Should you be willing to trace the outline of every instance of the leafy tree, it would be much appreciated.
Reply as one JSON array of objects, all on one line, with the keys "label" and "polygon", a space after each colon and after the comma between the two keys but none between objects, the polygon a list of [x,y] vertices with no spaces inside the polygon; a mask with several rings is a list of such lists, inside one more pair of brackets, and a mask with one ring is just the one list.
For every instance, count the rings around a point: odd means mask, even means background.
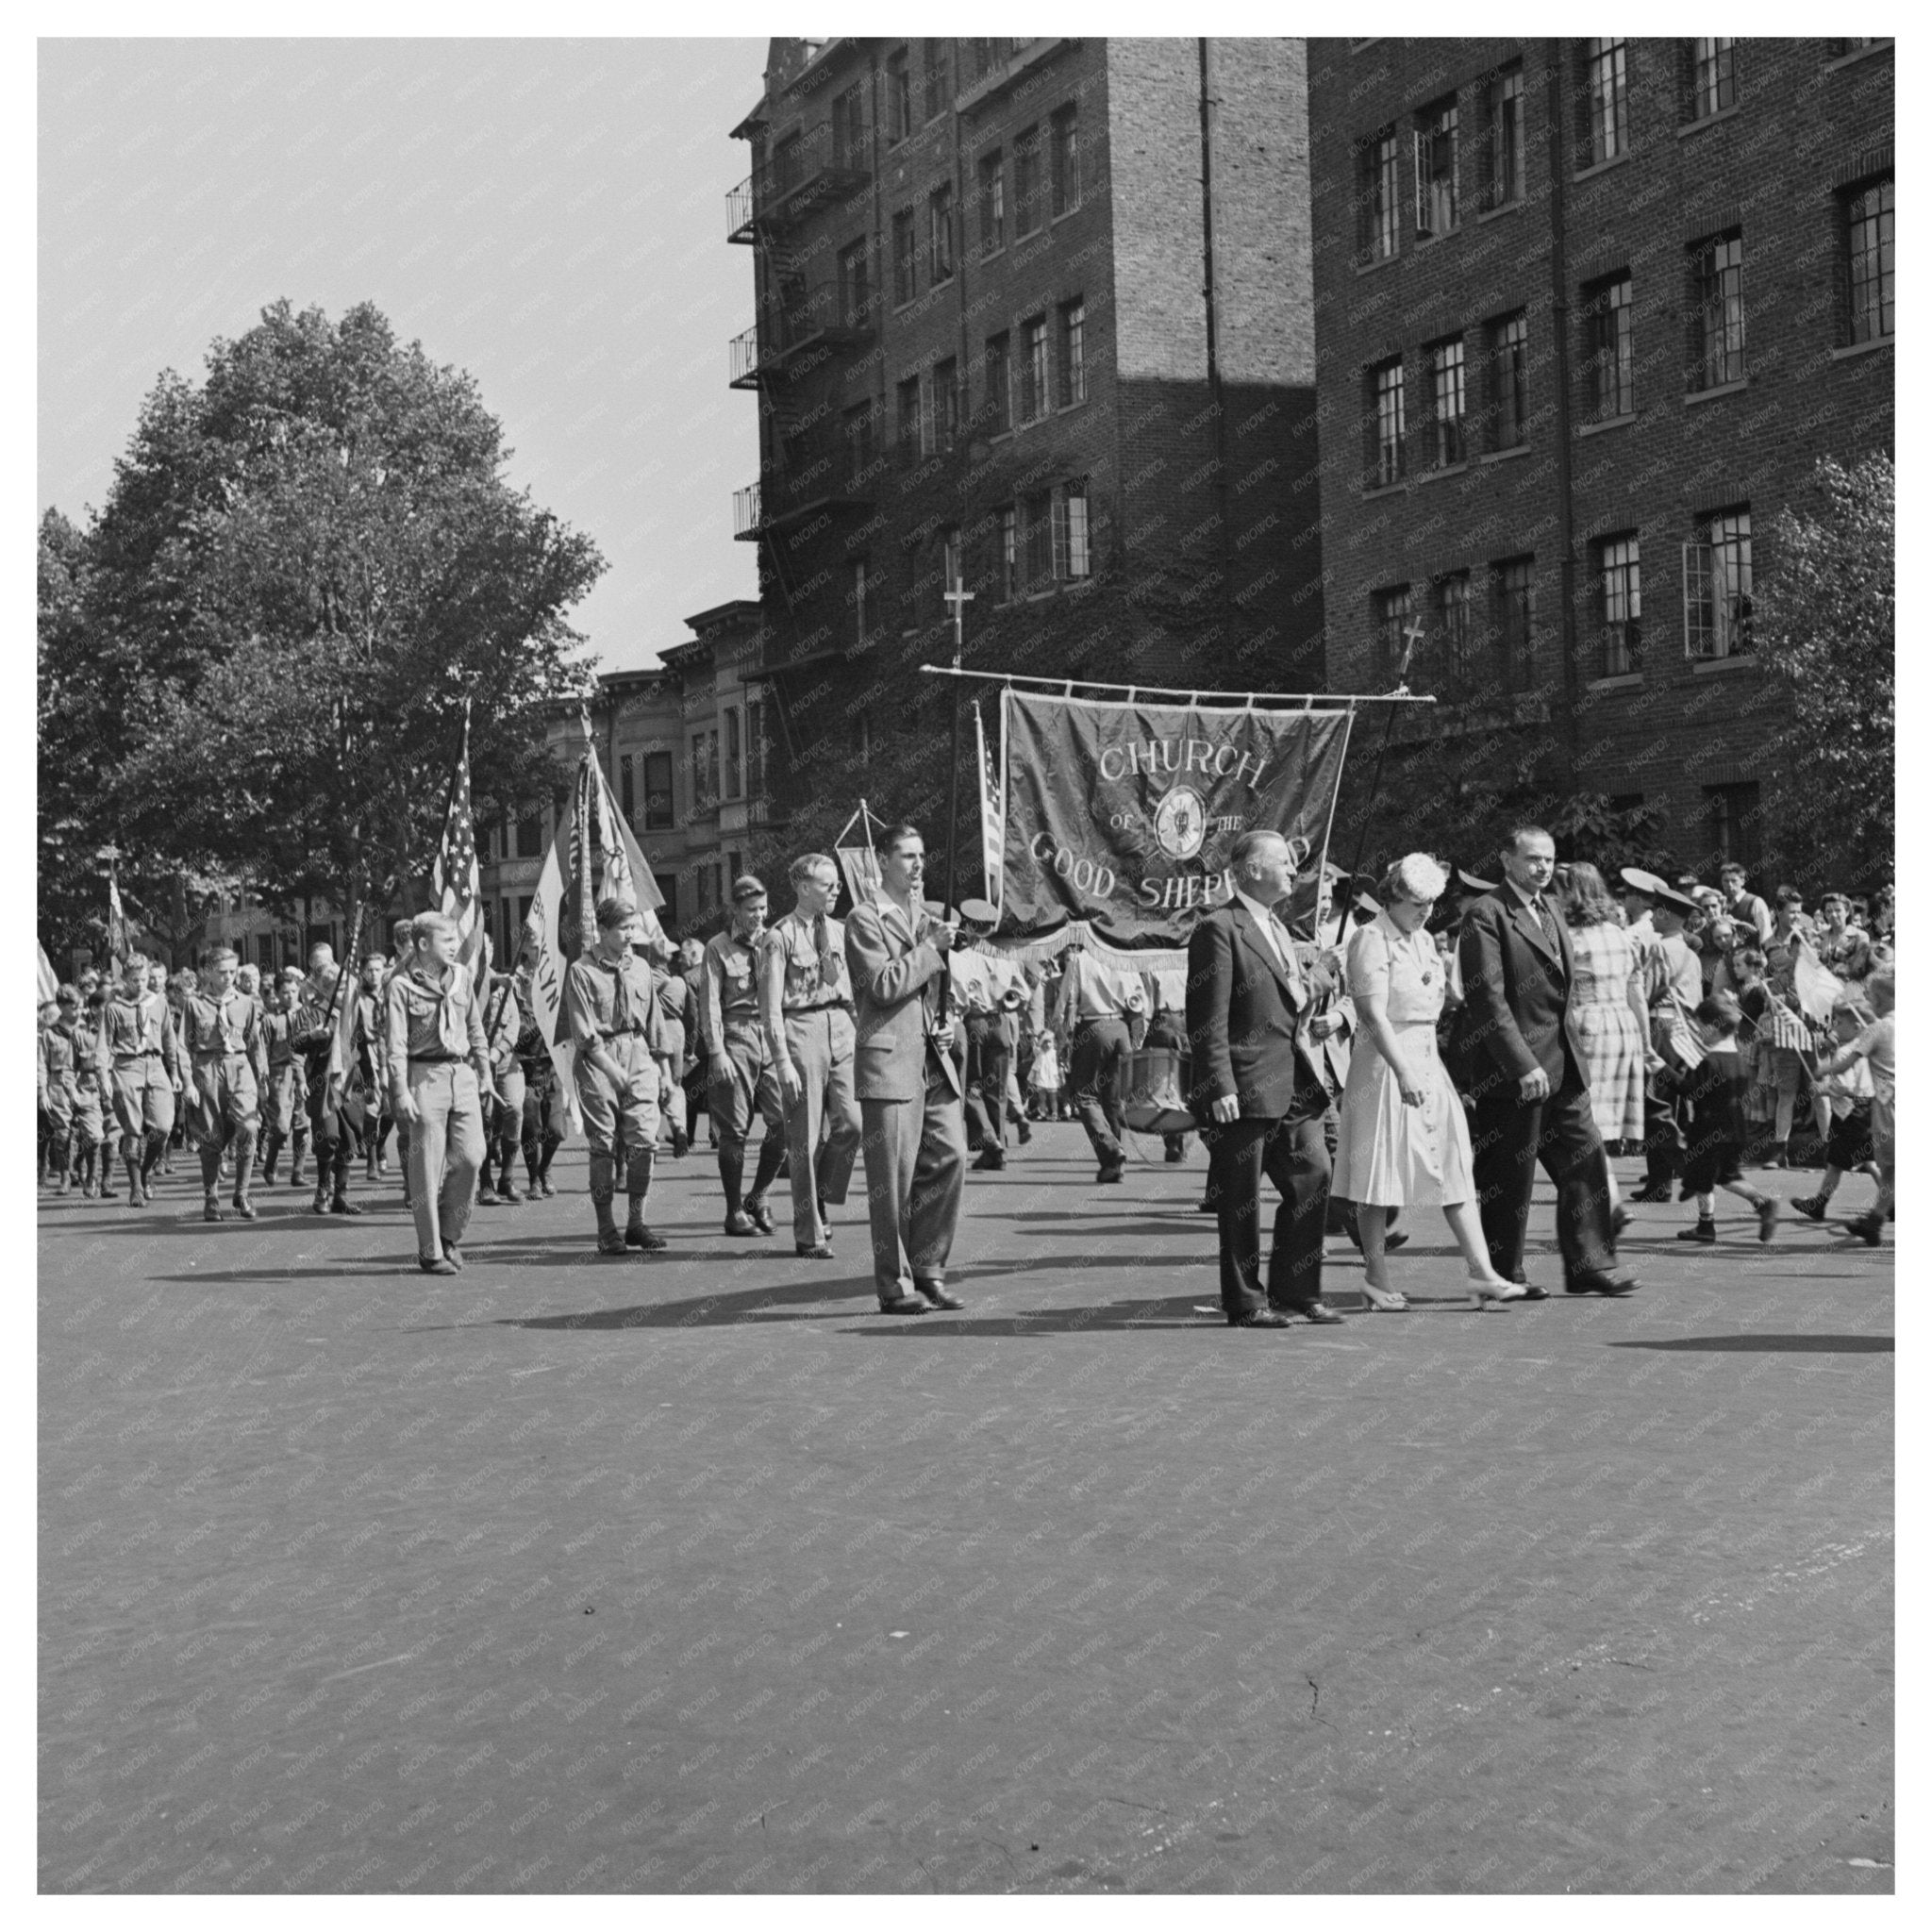
[{"label": "leafy tree", "polygon": [[1874,455],[1847,468],[1828,457],[1819,462],[1804,496],[1779,512],[1770,529],[1765,567],[1756,575],[1755,644],[1773,706],[1791,721],[1772,733],[1764,766],[1780,776],[1768,800],[1767,855],[1781,875],[1838,886],[1889,881],[1894,861],[1894,466],[1889,456]]},{"label": "leafy tree", "polygon": [[[316,893],[351,908],[363,892],[413,904],[432,858],[466,699],[470,701],[473,783],[479,820],[553,788],[558,776],[543,736],[557,704],[584,694],[592,680],[564,615],[605,568],[595,547],[503,480],[508,453],[471,378],[399,343],[380,312],[362,304],[337,322],[278,302],[240,340],[214,343],[200,389],[168,373],[151,392],[105,508],[88,531],[78,632],[42,601],[42,713],[60,713],[55,733],[92,731],[105,801],[132,874],[244,878],[271,902]],[[90,669],[72,692],[48,674],[48,625],[82,641]]]}]

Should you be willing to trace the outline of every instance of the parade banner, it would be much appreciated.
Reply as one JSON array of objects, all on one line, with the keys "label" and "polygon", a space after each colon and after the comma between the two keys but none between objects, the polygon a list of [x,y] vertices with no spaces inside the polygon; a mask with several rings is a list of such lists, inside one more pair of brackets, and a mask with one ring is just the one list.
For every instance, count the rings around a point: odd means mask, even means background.
[{"label": "parade banner", "polygon": [[997,942],[1008,952],[1040,958],[1079,942],[1108,962],[1149,971],[1184,966],[1189,937],[1203,912],[1229,904],[1235,888],[1228,857],[1241,832],[1276,830],[1292,843],[1298,874],[1288,921],[1310,925],[1352,724],[1352,705],[1307,700],[1293,708],[1258,708],[1249,701],[1169,703],[1076,699],[1008,688],[1002,693]]},{"label": "parade banner", "polygon": [[985,897],[995,906],[999,905],[1001,867],[1000,830],[1005,819],[1003,797],[1004,784],[995,747],[988,743],[981,705],[975,700],[974,707],[975,759],[981,807],[982,859]]},{"label": "parade banner", "polygon": [[[864,799],[839,834],[833,848],[842,872],[847,893],[852,907],[872,904],[878,895],[881,880],[877,856],[872,841],[872,826],[884,824],[872,815]],[[866,842],[849,843],[856,826]]]},{"label": "parade banner", "polygon": [[558,1092],[572,1130],[582,1133],[583,1125],[574,1070],[573,1043],[562,1036],[561,1012],[565,974],[574,954],[564,949],[563,930],[568,894],[563,858],[569,847],[570,830],[561,827],[545,858],[524,929],[524,949],[531,963],[531,1008],[558,1074]]},{"label": "parade banner", "polygon": [[56,1001],[59,983],[57,974],[43,948],[37,941],[37,982],[40,1004],[45,1005]]}]

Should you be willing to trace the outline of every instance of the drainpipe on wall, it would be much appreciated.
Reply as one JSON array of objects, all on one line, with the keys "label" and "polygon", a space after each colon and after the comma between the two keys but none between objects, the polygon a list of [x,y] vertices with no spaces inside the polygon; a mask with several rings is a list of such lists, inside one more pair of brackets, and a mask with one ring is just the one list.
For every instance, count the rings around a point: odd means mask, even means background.
[{"label": "drainpipe on wall", "polygon": [[1557,389],[1556,446],[1564,721],[1558,742],[1564,789],[1574,785],[1580,692],[1572,454],[1572,383],[1565,195],[1567,157],[1563,122],[1564,43],[1553,38],[1546,45],[1546,108],[1551,191],[1551,240],[1552,315]]},{"label": "drainpipe on wall", "polygon": [[1201,165],[1203,202],[1203,284],[1208,376],[1214,424],[1217,512],[1219,521],[1222,584],[1217,605],[1225,601],[1232,551],[1229,525],[1225,412],[1219,351],[1212,162],[1219,98],[1214,92],[1212,42],[1205,37],[1197,41],[1200,82]]}]

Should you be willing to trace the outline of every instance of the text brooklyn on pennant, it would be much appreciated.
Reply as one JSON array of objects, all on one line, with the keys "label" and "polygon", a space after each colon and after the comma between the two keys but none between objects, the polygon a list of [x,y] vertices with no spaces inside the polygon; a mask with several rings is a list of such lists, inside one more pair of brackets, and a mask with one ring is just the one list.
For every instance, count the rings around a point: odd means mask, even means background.
[{"label": "text brooklyn on pennant", "polygon": [[1004,949],[1045,955],[1077,942],[1138,967],[1183,963],[1188,939],[1200,915],[1232,897],[1231,850],[1241,832],[1273,830],[1292,841],[1299,866],[1293,914],[1311,912],[1338,793],[1354,709],[1344,702],[1274,708],[1229,704],[1091,700],[1008,689],[1001,693],[1002,762],[998,939]]}]

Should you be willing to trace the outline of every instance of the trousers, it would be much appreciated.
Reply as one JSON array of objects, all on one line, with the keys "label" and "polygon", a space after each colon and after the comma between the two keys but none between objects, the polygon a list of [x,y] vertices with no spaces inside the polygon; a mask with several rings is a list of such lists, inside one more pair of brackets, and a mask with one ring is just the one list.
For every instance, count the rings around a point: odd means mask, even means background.
[{"label": "trousers", "polygon": [[1608,1192],[1608,1165],[1584,1079],[1566,1055],[1563,1084],[1540,1103],[1523,1103],[1505,1086],[1479,1099],[1473,1120],[1474,1174],[1486,1244],[1494,1270],[1507,1277],[1521,1272],[1536,1166],[1540,1163],[1557,1187],[1557,1230],[1567,1282],[1581,1271],[1608,1268],[1615,1257]]},{"label": "trousers", "polygon": [[419,1114],[410,1125],[408,1163],[419,1257],[435,1257],[463,1236],[475,1196],[476,1179],[485,1145],[476,1074],[467,1062],[411,1060],[407,1071],[408,1089]]},{"label": "trousers", "polygon": [[[1201,1130],[1208,1150],[1208,1194],[1216,1205],[1222,1304],[1227,1313],[1247,1313],[1264,1306],[1305,1311],[1319,1301],[1331,1167],[1323,1124],[1329,1096],[1310,1087],[1296,1091],[1291,1111],[1285,1116],[1243,1118],[1223,1124],[1205,1124]],[[1266,1285],[1263,1289],[1259,1255],[1260,1182],[1264,1174],[1281,1197],[1274,1224]]]},{"label": "trousers", "polygon": [[962,1105],[939,1076],[931,1077],[924,1101],[860,1101],[862,1141],[875,1288],[882,1304],[910,1292],[915,1283],[942,1283],[963,1194],[966,1150]]},{"label": "trousers", "polygon": [[111,1075],[113,1112],[122,1135],[124,1155],[131,1152],[146,1136],[171,1134],[175,1122],[175,1095],[158,1053],[150,1053],[114,1065]]},{"label": "trousers", "polygon": [[1128,1024],[1124,1019],[1096,1018],[1080,1022],[1072,1042],[1072,1096],[1074,1105],[1094,1152],[1103,1167],[1120,1166],[1125,1159],[1120,1135],[1125,1130],[1121,1091],[1125,1061],[1131,1046]]},{"label": "trousers", "polygon": [[969,1143],[1002,1152],[1005,1148],[1005,1119],[1007,1091],[1014,1050],[1014,1024],[1009,1014],[974,1014],[966,1016],[967,1055],[965,1105]]},{"label": "trousers", "polygon": [[784,1016],[787,1053],[801,1075],[803,1091],[797,1102],[784,1106],[795,1243],[814,1246],[826,1236],[819,1215],[819,1202],[843,1204],[863,1135],[862,1116],[854,1095],[855,1030],[852,1016],[841,1008],[829,1008]]}]

